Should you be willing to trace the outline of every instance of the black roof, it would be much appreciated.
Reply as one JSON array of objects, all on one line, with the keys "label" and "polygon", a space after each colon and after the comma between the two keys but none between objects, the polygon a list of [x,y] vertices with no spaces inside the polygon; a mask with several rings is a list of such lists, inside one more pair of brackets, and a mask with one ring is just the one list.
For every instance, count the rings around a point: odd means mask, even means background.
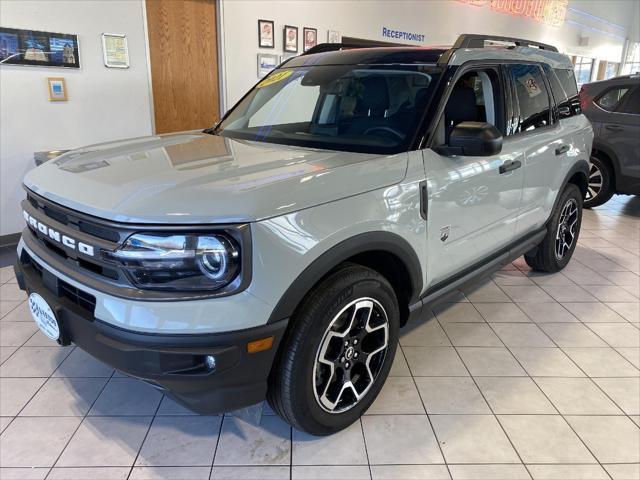
[{"label": "black roof", "polygon": [[294,67],[322,65],[389,64],[415,64],[436,63],[442,54],[448,50],[447,48],[407,47],[375,47],[373,48],[358,48],[306,54],[292,58],[285,63],[284,67]]},{"label": "black roof", "polygon": [[452,47],[425,47],[395,44],[391,46],[386,42],[364,41],[351,41],[347,43],[328,43],[318,44],[300,55],[284,62],[282,66],[291,67],[318,65],[406,64],[447,63],[451,53],[458,49],[481,48],[492,46],[491,42],[501,44],[512,43],[514,47],[534,47],[540,50],[552,52],[558,52],[556,47],[540,42],[518,38],[477,34],[461,34]]}]

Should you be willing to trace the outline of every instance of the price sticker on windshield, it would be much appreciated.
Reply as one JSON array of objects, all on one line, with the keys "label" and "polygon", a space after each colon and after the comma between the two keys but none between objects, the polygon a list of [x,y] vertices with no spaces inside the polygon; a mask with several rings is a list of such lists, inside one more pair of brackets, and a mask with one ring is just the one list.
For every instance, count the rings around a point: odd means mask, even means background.
[{"label": "price sticker on windshield", "polygon": [[258,84],[255,88],[260,88],[268,86],[279,82],[289,77],[293,74],[293,70],[282,70],[284,71],[277,72],[270,75]]}]

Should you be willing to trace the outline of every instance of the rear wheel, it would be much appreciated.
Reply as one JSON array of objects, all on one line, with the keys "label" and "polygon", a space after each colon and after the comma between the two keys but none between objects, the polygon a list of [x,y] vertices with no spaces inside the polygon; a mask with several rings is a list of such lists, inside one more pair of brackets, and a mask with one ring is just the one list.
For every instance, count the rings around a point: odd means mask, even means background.
[{"label": "rear wheel", "polygon": [[584,201],[584,208],[592,208],[606,203],[613,195],[612,169],[609,164],[597,157],[593,156],[590,159],[590,168],[587,192]]},{"label": "rear wheel", "polygon": [[580,190],[575,184],[568,184],[562,193],[548,225],[546,236],[534,251],[525,255],[525,260],[528,265],[535,270],[552,273],[562,270],[568,263],[571,258],[576,247],[580,230],[582,217],[582,195]]},{"label": "rear wheel", "polygon": [[271,376],[268,399],[273,409],[284,419],[296,428],[315,435],[326,435],[342,430],[357,420],[375,400],[389,372],[396,348],[399,325],[399,309],[394,291],[386,279],[373,270],[356,265],[348,264],[316,286],[304,301],[291,321],[292,327],[283,344]]}]

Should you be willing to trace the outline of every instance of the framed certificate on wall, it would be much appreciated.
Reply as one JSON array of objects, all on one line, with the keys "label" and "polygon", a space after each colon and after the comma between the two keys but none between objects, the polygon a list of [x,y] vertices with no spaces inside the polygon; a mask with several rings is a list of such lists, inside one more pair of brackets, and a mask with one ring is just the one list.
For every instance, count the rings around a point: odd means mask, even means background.
[{"label": "framed certificate on wall", "polygon": [[129,59],[127,39],[126,35],[102,33],[102,41],[104,61],[104,65],[109,68],[129,68]]}]

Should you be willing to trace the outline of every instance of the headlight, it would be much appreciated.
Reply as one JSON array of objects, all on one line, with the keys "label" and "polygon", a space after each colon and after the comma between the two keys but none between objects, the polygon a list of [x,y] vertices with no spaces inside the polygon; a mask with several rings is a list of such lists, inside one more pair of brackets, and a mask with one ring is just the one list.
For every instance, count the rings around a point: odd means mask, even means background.
[{"label": "headlight", "polygon": [[121,264],[134,284],[139,288],[169,290],[196,291],[217,290],[231,283],[237,278],[240,271],[240,251],[234,239],[224,234],[148,234],[138,233],[129,237],[121,247],[114,251],[106,254],[107,257]]}]

